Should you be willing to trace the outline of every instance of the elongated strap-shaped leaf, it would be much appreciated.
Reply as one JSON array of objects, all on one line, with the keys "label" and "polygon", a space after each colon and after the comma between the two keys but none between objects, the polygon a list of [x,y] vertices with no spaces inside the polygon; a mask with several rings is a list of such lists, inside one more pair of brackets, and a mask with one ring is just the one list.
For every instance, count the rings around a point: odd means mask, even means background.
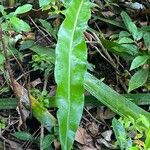
[{"label": "elongated strap-shaped leaf", "polygon": [[56,53],[55,74],[55,78],[57,85],[56,99],[59,109],[57,113],[58,120],[59,124],[59,132],[61,145],[63,150],[70,150],[72,146],[77,128],[79,124],[82,114],[84,103],[84,86],[83,88],[84,80],[84,76],[86,71],[87,57],[87,51],[86,44],[84,39],[83,32],[87,26],[87,22],[91,15],[90,11],[91,3],[87,0],[72,0],[66,12],[66,17],[60,28],[58,35],[58,42],[56,48]]},{"label": "elongated strap-shaped leaf", "polygon": [[146,117],[150,120],[150,113],[146,112],[146,111],[139,107],[129,100],[123,96],[119,94],[106,85],[101,81],[97,79],[93,76],[91,74],[87,73],[85,79],[85,87],[87,91],[88,91],[99,100],[104,104],[110,108],[111,109],[118,114],[122,116],[128,117],[130,116],[136,120],[137,119],[140,117],[140,114],[145,116]]},{"label": "elongated strap-shaped leaf", "polygon": [[0,98],[0,110],[2,110],[6,109],[4,110],[9,109],[16,109],[17,105],[16,99],[14,98]]}]

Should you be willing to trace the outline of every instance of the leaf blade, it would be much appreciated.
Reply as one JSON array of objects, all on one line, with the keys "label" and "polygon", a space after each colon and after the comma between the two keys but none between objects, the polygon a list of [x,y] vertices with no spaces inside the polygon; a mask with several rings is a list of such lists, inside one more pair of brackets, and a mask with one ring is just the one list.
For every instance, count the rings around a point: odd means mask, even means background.
[{"label": "leaf blade", "polygon": [[30,4],[25,4],[25,5],[18,7],[15,12],[14,15],[21,14],[25,13],[31,10],[32,9],[32,5]]},{"label": "leaf blade", "polygon": [[144,64],[146,63],[146,62],[150,57],[148,55],[144,55],[142,56],[138,56],[132,61],[131,65],[130,70],[132,70],[139,67]]},{"label": "leaf blade", "polygon": [[[121,116],[125,117],[129,117],[130,116],[136,120],[137,119],[140,117],[140,114],[143,115],[149,119],[150,119],[150,113],[147,112],[136,105],[128,99],[121,95],[116,92],[106,85],[104,83],[93,76],[91,74],[87,73],[85,77],[85,89],[89,92],[100,101],[105,105],[115,112]],[[110,94],[107,94],[108,93]]]},{"label": "leaf blade", "polygon": [[142,69],[136,72],[131,78],[129,82],[129,87],[128,92],[129,92],[142,86],[147,80],[149,73],[149,69],[145,68],[147,69]]},{"label": "leaf blade", "polygon": [[31,30],[30,26],[24,21],[14,16],[14,18],[13,16],[10,20],[10,22],[14,28],[17,32],[22,32],[20,31],[29,32]]},{"label": "leaf blade", "polygon": [[72,144],[74,140],[75,134],[76,131],[81,118],[84,104],[84,90],[83,86],[84,82],[84,75],[86,71],[87,58],[87,54],[86,45],[83,35],[83,31],[87,28],[87,22],[90,17],[90,4],[88,0],[84,0],[78,1],[73,0],[70,5],[66,13],[66,18],[60,28],[58,35],[58,43],[56,47],[56,53],[55,74],[55,78],[57,85],[56,99],[59,109],[57,114],[58,118],[59,125],[60,139],[63,150],[67,150],[71,149]]}]

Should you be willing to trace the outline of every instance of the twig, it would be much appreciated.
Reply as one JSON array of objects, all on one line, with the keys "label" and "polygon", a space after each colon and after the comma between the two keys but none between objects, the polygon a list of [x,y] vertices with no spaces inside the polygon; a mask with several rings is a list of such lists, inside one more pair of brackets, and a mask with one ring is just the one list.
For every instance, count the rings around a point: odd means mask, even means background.
[{"label": "twig", "polygon": [[93,120],[100,124],[105,124],[103,123],[98,120],[85,108],[84,109],[90,116]]},{"label": "twig", "polygon": [[[29,18],[36,28],[42,33],[43,37],[38,40],[39,41],[46,37],[49,42],[51,43],[51,41],[47,36],[50,34],[45,35],[45,34],[38,26],[29,15]],[[36,42],[37,42],[37,41],[36,40]]]},{"label": "twig", "polygon": [[44,132],[44,128],[41,124],[41,128],[40,141],[40,150],[43,150],[43,144]]}]

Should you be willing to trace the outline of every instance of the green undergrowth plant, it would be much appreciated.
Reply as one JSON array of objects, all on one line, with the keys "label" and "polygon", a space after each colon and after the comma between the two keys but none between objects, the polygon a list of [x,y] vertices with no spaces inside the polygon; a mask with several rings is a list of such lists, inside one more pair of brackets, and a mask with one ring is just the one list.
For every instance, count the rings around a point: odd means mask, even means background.
[{"label": "green undergrowth plant", "polygon": [[150,134],[149,136],[150,130],[150,124],[146,117],[142,115],[140,115],[140,117],[136,120],[130,117],[126,118],[121,118],[118,120],[114,118],[112,122],[113,129],[115,133],[115,135],[117,139],[117,143],[121,149],[122,150],[148,150],[146,149],[150,148],[150,142],[149,144],[150,138]]},{"label": "green undergrowth plant", "polygon": [[13,12],[7,13],[5,10],[7,9],[2,5],[0,5],[0,11],[2,16],[0,21],[2,30],[5,31],[13,31],[11,30],[18,32],[23,32],[21,31],[27,32],[31,30],[30,26],[24,21],[17,16],[24,13],[25,13],[31,10],[32,9],[32,5],[30,4],[26,4],[24,5],[19,7]]},{"label": "green undergrowth plant", "polygon": [[[126,44],[132,43],[137,46],[138,48],[139,49],[137,54],[133,60],[131,64],[130,71],[133,70],[138,69],[134,75],[131,78],[129,82],[129,87],[128,92],[129,92],[139,87],[143,86],[146,82],[148,78],[149,74],[149,65],[148,60],[150,59],[149,52],[149,45],[150,43],[148,39],[149,39],[149,31],[142,30],[144,29],[142,28],[138,28],[134,22],[131,19],[126,12],[122,12],[121,15],[124,23],[128,31],[128,35],[124,35],[123,37],[119,38],[118,43],[128,43]],[[141,50],[140,47],[138,47],[138,41],[142,39],[145,44],[146,50]]]},{"label": "green undergrowth plant", "polygon": [[28,132],[22,131],[18,131],[20,132],[16,132],[12,134],[10,134],[14,137],[15,137],[20,140],[24,142],[30,142],[35,143],[38,147],[39,148],[45,150],[49,150],[51,148],[52,150],[52,144],[54,141],[55,138],[56,140],[56,135],[51,133],[52,134],[45,134],[42,140],[40,137],[40,136],[35,137],[31,134]]},{"label": "green undergrowth plant", "polygon": [[[52,106],[52,102],[50,101],[53,101],[54,98],[50,97],[48,93],[49,92],[45,90],[41,92],[41,91],[37,89],[33,89],[32,88],[31,93],[33,96],[34,97],[40,102],[40,104],[46,108],[50,108]],[[55,106],[56,108],[56,105]]]},{"label": "green undergrowth plant", "polygon": [[[149,61],[150,57],[149,52],[150,41],[149,43],[150,27],[148,26],[142,27],[140,28],[136,26],[136,25],[131,19],[127,13],[123,11],[121,14],[122,19],[126,30],[122,30],[119,34],[112,35],[111,38],[112,39],[111,41],[104,39],[101,38],[102,44],[110,51],[118,55],[119,55],[128,60],[132,60],[131,66],[130,67],[130,71],[134,70],[136,72],[135,73],[131,78],[129,82],[129,85],[128,92],[130,92],[144,85],[146,85],[146,83],[149,77]],[[143,50],[139,45],[140,42],[143,42],[145,46]]]},{"label": "green undergrowth plant", "polygon": [[[31,10],[33,5],[27,4],[24,5],[19,7],[13,12],[8,13],[6,8],[2,5],[0,5],[0,26],[3,32],[6,33],[5,35],[5,42],[6,40],[9,46],[8,49],[9,49],[8,53],[11,55],[17,55],[20,60],[22,56],[17,50],[16,50],[14,46],[16,42],[20,39],[21,39],[21,34],[19,34],[20,33],[25,32],[27,32],[31,30],[31,29],[28,23],[27,23],[23,20],[19,18],[19,15],[27,12]],[[2,48],[1,46],[0,55],[0,71],[2,75],[4,72],[3,64],[5,59],[3,53]],[[8,36],[7,35],[8,32],[12,32],[13,31],[18,32],[18,33],[18,34],[15,38]]]},{"label": "green undergrowth plant", "polygon": [[0,118],[0,130],[1,132],[4,128],[5,130],[6,124],[6,120],[4,118]]}]

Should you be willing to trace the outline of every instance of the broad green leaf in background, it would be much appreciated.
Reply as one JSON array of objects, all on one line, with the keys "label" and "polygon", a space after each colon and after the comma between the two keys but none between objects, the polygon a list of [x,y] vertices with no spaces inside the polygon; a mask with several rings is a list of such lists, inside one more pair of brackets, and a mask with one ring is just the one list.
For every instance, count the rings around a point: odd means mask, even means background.
[{"label": "broad green leaf in background", "polygon": [[146,32],[143,37],[144,41],[145,44],[149,51],[150,49],[150,32]]},{"label": "broad green leaf in background", "polygon": [[129,31],[131,32],[134,39],[134,40],[138,41],[139,40],[143,37],[143,33],[144,32],[140,31],[139,30],[133,22],[129,22],[129,28],[130,26]]},{"label": "broad green leaf in background", "polygon": [[133,21],[132,23],[132,21],[128,14],[124,11],[122,11],[121,14],[121,16],[125,25],[128,30],[129,32],[130,30],[130,34],[131,32],[134,39],[134,40],[138,40],[137,41],[141,39],[143,35],[143,32],[139,31],[139,30],[134,23]]},{"label": "broad green leaf in background", "polygon": [[120,44],[125,43],[134,43],[134,42],[131,38],[127,37],[123,37],[121,38],[120,38],[118,43]]},{"label": "broad green leaf in background", "polygon": [[30,46],[30,50],[32,50],[33,51],[39,55],[47,57],[49,57],[49,61],[54,64],[55,62],[55,56],[54,49],[45,47],[40,45],[35,45],[31,47]]},{"label": "broad green leaf in background", "polygon": [[131,65],[130,70],[132,70],[139,67],[140,66],[146,63],[146,62],[150,57],[150,56],[146,55],[142,55],[144,56],[138,56],[132,61]]},{"label": "broad green leaf in background", "polygon": [[0,110],[2,110],[6,109],[4,110],[9,109],[16,109],[17,105],[16,99],[14,98],[0,98]]},{"label": "broad green leaf in background", "polygon": [[129,116],[135,119],[136,121],[139,117],[140,119],[140,114],[145,116],[146,117],[150,120],[150,113],[147,112],[136,105],[128,99],[121,95],[116,92],[112,89],[106,85],[104,83],[93,76],[91,74],[87,73],[85,77],[85,81],[84,83],[85,89],[89,92],[100,101],[105,105],[115,112],[121,116],[126,117],[128,118]]},{"label": "broad green leaf in background", "polygon": [[31,29],[29,25],[27,23],[20,19],[14,16],[14,18],[13,16],[10,20],[10,24],[11,23],[15,30],[15,31],[19,32],[24,31],[25,32],[29,32]]},{"label": "broad green leaf in background", "polygon": [[121,31],[119,34],[119,39],[125,37],[130,37],[131,35],[129,32],[125,31]]},{"label": "broad green leaf in background", "polygon": [[129,59],[133,54],[133,56],[137,54],[138,52],[138,48],[133,44],[119,44],[119,43],[108,40],[101,38],[100,39],[103,45],[107,50],[112,52],[120,56],[128,58]]},{"label": "broad green leaf in background", "polygon": [[5,59],[4,55],[1,53],[0,54],[0,65],[2,65]]},{"label": "broad green leaf in background", "polygon": [[122,11],[121,14],[121,16],[126,27],[130,32],[130,24],[128,23],[132,22],[132,21],[128,14],[124,11]]},{"label": "broad green leaf in background", "polygon": [[73,0],[60,0],[64,3],[69,3]]},{"label": "broad green leaf in background", "polygon": [[5,12],[4,9],[5,11],[5,9],[3,5],[0,5],[0,11],[2,14],[3,16]]},{"label": "broad green leaf in background", "polygon": [[28,49],[29,49],[35,45],[35,44],[34,40],[26,40],[22,42],[19,48],[20,52],[21,51]]},{"label": "broad green leaf in background", "polygon": [[18,7],[14,13],[14,15],[21,14],[25,13],[31,10],[32,9],[32,5],[30,4],[25,4],[25,5]]},{"label": "broad green leaf in background", "polygon": [[147,67],[146,69],[142,69],[136,72],[131,78],[129,82],[129,86],[128,91],[129,92],[140,87],[144,85],[147,80],[149,74],[149,70]]},{"label": "broad green leaf in background", "polygon": [[142,28],[141,26],[141,31],[145,33],[148,32],[150,32],[150,26],[143,26]]},{"label": "broad green leaf in background", "polygon": [[133,44],[121,44],[121,46],[122,46],[127,49],[128,49],[128,51],[132,54],[130,55],[136,56],[138,54],[139,50],[137,46]]},{"label": "broad green leaf in background", "polygon": [[118,121],[115,117],[112,121],[112,125],[115,135],[116,138],[119,146],[121,149],[122,150],[127,149],[129,149],[127,148],[132,146],[132,142],[131,139],[127,139],[127,135],[126,131],[124,127],[121,123],[122,122]]},{"label": "broad green leaf in background", "polygon": [[72,146],[75,137],[75,133],[77,129],[82,115],[84,104],[84,86],[83,88],[84,80],[84,76],[86,72],[87,56],[87,50],[85,41],[83,33],[87,27],[87,23],[89,18],[90,18],[91,14],[90,10],[91,4],[88,0],[82,0],[78,1],[76,0],[72,0],[70,5],[66,12],[66,17],[60,28],[58,35],[58,42],[56,48],[56,53],[55,74],[55,78],[57,85],[56,100],[59,108],[57,114],[59,125],[59,133],[62,150],[70,150]]},{"label": "broad green leaf in background", "polygon": [[101,17],[98,17],[94,15],[91,16],[95,18],[93,19],[97,19],[110,24],[118,27],[121,28],[125,29],[125,28],[124,24],[114,20]]},{"label": "broad green leaf in background", "polygon": [[150,148],[150,128],[146,134],[145,146],[145,150],[149,150],[147,149]]},{"label": "broad green leaf in background", "polygon": [[125,149],[125,145],[127,136],[125,129],[121,123],[115,118],[112,120],[112,124],[113,130],[115,134],[115,136],[119,145],[121,149],[121,150]]},{"label": "broad green leaf in background", "polygon": [[42,146],[43,150],[48,149],[50,149],[50,147],[55,138],[55,137],[56,136],[52,135],[49,134],[45,136],[43,140],[43,144],[42,142],[43,145]]},{"label": "broad green leaf in background", "polygon": [[22,131],[18,131],[20,132],[16,132],[13,134],[12,135],[21,140],[25,141],[30,140],[30,141],[33,140],[33,137],[30,133]]},{"label": "broad green leaf in background", "polygon": [[132,147],[128,150],[141,150],[136,146]]},{"label": "broad green leaf in background", "polygon": [[39,19],[40,22],[47,32],[52,35],[56,40],[57,38],[56,33],[57,35],[57,30],[54,28],[52,26],[48,21],[41,19]]},{"label": "broad green leaf in background", "polygon": [[9,22],[3,22],[1,25],[2,30],[4,31],[8,31],[9,27]]},{"label": "broad green leaf in background", "polygon": [[50,4],[50,3],[54,3],[56,1],[54,0],[39,0],[39,5],[40,7],[44,7]]}]

